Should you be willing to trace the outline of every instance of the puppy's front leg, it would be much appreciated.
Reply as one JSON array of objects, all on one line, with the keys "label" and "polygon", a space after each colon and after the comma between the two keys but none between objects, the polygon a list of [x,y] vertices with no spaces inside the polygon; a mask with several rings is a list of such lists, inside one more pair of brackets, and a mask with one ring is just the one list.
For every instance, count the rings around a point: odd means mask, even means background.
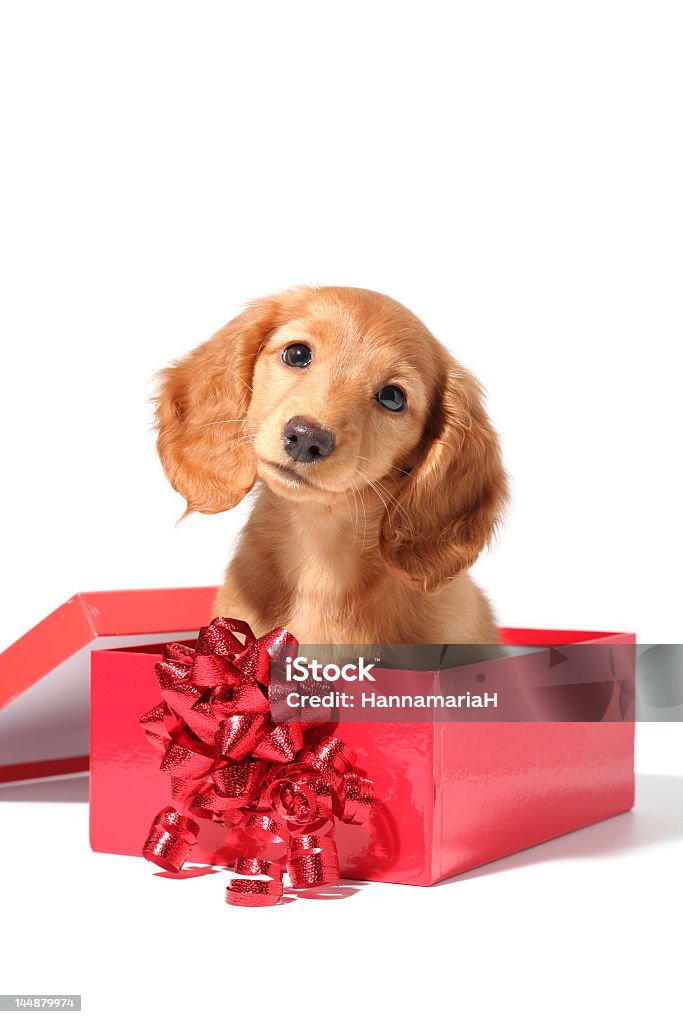
[{"label": "puppy's front leg", "polygon": [[252,549],[240,548],[228,568],[223,585],[219,591],[214,605],[213,616],[224,616],[241,619],[248,622],[257,637],[286,622],[286,597],[279,592],[276,575],[265,559]]}]

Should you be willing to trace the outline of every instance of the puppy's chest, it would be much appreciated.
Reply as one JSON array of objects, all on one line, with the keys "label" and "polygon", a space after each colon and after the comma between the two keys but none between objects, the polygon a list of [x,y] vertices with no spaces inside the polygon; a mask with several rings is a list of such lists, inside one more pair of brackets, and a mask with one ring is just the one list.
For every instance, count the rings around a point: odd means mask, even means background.
[{"label": "puppy's chest", "polygon": [[283,571],[289,585],[290,603],[288,619],[295,635],[315,636],[317,642],[323,637],[333,643],[338,635],[347,635],[349,630],[358,627],[364,616],[361,606],[372,590],[373,572],[370,565],[352,554],[349,543],[343,543],[333,536],[328,543],[323,538],[309,537],[299,545],[294,544],[287,552]]},{"label": "puppy's chest", "polygon": [[296,597],[312,602],[324,602],[336,605],[344,604],[355,589],[363,573],[363,565],[352,554],[348,543],[344,543],[334,536],[328,541],[323,537],[313,535],[302,539],[300,543],[295,542],[286,549],[284,571]]}]

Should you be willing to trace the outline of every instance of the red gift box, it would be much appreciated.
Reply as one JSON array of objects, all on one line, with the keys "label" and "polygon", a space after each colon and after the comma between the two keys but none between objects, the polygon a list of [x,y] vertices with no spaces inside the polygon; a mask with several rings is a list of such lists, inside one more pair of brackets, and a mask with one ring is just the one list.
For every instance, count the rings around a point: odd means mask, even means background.
[{"label": "red gift box", "polygon": [[88,767],[89,736],[90,652],[99,647],[113,648],[193,636],[210,617],[216,591],[214,587],[79,593],[63,604],[0,655],[0,783],[86,771]]},{"label": "red gift box", "polygon": [[[426,885],[632,808],[634,787],[633,754],[634,724],[625,721],[543,722],[459,721],[359,722],[342,721],[335,732],[357,753],[357,767],[374,780],[377,799],[367,826],[338,824],[336,834],[342,875],[352,878]],[[169,801],[169,778],[159,770],[160,751],[148,743],[138,719],[160,700],[154,668],[164,649],[159,645],[92,653],[91,776],[91,845],[95,851],[139,855],[155,813]],[[572,644],[634,644],[633,635],[522,630],[503,630],[503,644],[545,647]],[[240,848],[228,828],[204,821],[190,859],[195,863],[231,864]]]}]

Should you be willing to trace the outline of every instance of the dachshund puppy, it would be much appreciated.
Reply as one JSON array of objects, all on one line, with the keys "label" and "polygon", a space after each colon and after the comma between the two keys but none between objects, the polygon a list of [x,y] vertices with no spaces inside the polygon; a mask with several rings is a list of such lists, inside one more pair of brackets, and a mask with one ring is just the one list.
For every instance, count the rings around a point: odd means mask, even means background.
[{"label": "dachshund puppy", "polygon": [[498,440],[484,410],[478,383],[406,308],[385,295],[355,288],[309,287],[258,300],[205,343],[162,373],[157,405],[158,451],[168,479],[187,501],[187,512],[218,513],[234,507],[256,486],[256,502],[215,604],[214,614],[243,618],[259,634],[283,624],[304,644],[496,644],[499,638],[489,603],[466,572],[494,533],[508,493]]}]

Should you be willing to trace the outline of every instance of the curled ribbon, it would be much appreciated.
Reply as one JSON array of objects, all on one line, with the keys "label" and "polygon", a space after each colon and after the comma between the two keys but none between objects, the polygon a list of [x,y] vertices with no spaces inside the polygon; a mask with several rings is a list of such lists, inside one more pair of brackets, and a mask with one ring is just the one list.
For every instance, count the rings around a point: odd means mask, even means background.
[{"label": "curled ribbon", "polygon": [[[160,769],[170,775],[172,799],[184,809],[166,806],[156,816],[142,850],[144,858],[169,871],[179,871],[191,854],[199,833],[198,819],[207,819],[236,828],[244,842],[245,854],[238,857],[233,868],[238,875],[226,889],[226,903],[250,907],[276,904],[282,896],[285,871],[294,890],[339,882],[335,821],[362,825],[367,821],[373,804],[373,782],[354,769],[355,755],[343,741],[329,733],[307,743],[306,735],[319,728],[319,723],[272,722],[270,704],[278,699],[277,686],[271,687],[271,662],[281,658],[286,647],[297,643],[289,632],[278,628],[257,640],[246,622],[218,617],[200,631],[195,649],[176,643],[166,645],[163,659],[155,667],[163,700],[139,719],[149,741],[163,751]],[[274,849],[273,857],[261,855],[265,846]],[[257,845],[259,856],[251,855],[250,845]]]}]

